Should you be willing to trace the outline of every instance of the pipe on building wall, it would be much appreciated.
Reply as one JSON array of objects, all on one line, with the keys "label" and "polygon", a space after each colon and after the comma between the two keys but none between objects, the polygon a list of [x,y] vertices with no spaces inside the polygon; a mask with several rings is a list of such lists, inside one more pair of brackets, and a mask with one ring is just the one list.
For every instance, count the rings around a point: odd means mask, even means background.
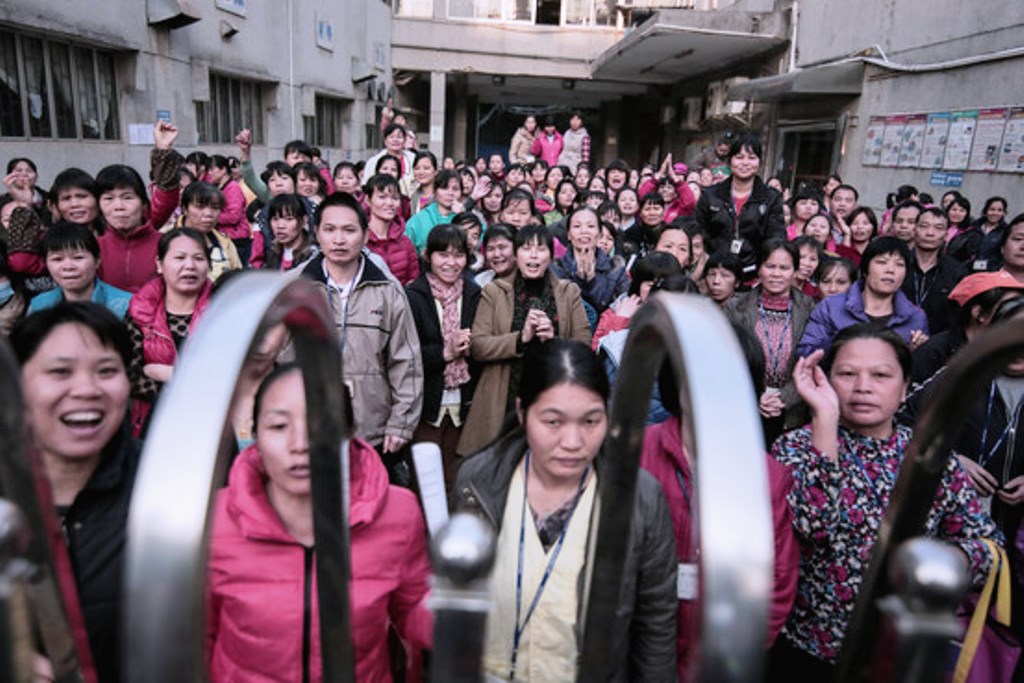
[{"label": "pipe on building wall", "polygon": [[892,71],[903,73],[926,73],[960,68],[1020,57],[1024,57],[1024,46],[1002,49],[1002,50],[937,62],[917,64],[907,64],[891,61],[885,54],[879,45],[875,45],[860,52],[876,51],[882,55],[880,58],[862,54],[856,54],[839,59],[831,60],[825,60],[799,66],[794,70],[801,70],[855,62],[861,62]]},{"label": "pipe on building wall", "polygon": [[793,0],[790,10],[791,16],[791,34],[790,55],[788,69],[789,73],[797,70],[797,54],[799,19],[799,0]]},{"label": "pipe on building wall", "polygon": [[[919,73],[948,70],[1019,57],[1024,57],[1024,46],[1021,46],[977,55],[938,62],[919,64],[903,64],[891,61],[886,57],[881,58],[862,56],[853,59],[894,71],[912,73]],[[851,60],[839,60],[842,62]]]},{"label": "pipe on building wall", "polygon": [[288,0],[287,4],[288,20],[288,47],[289,53],[288,58],[289,80],[289,110],[290,132],[290,139],[295,139],[299,137],[296,130],[295,109],[295,87],[294,64],[294,29],[293,0]]}]

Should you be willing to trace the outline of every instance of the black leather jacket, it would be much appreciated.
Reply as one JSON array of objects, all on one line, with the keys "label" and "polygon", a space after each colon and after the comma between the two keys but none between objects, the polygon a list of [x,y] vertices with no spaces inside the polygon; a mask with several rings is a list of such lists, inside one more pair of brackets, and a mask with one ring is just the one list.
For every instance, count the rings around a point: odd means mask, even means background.
[{"label": "black leather jacket", "polygon": [[[660,485],[648,472],[640,470],[631,525],[631,542],[628,553],[616,623],[605,627],[625,636],[618,640],[613,658],[614,671],[605,681],[676,681],[676,626],[677,614],[676,569],[677,564],[673,527]],[[454,509],[473,513],[488,521],[498,532],[512,476],[526,450],[525,433],[517,429],[465,461],[460,469],[452,495]],[[578,629],[584,619],[581,613],[576,623]],[[582,593],[582,570],[577,588]]]}]

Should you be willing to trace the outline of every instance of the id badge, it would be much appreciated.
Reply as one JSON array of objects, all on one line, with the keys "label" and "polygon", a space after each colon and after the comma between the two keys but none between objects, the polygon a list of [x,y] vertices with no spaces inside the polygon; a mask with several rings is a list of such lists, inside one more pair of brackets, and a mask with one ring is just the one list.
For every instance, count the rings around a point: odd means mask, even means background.
[{"label": "id badge", "polygon": [[731,241],[730,252],[735,255],[739,255],[742,249],[743,244],[743,240],[739,239],[735,239]]},{"label": "id badge", "polygon": [[987,259],[979,259],[974,261],[973,266],[974,272],[980,272],[988,270],[988,263]]},{"label": "id badge", "polygon": [[679,563],[677,570],[677,599],[689,601],[696,599],[698,591],[698,569],[696,564],[690,563]]},{"label": "id badge", "polygon": [[979,495],[978,498],[981,508],[982,513],[987,516],[991,516],[991,513],[993,498],[992,496],[987,496],[983,497]]}]

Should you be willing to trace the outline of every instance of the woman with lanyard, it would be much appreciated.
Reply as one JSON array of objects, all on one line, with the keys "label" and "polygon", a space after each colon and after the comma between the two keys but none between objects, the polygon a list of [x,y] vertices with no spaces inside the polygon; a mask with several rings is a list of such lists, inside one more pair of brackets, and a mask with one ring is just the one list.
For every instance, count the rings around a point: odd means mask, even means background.
[{"label": "woman with lanyard", "polygon": [[[833,671],[867,566],[865,559],[870,557],[913,431],[893,421],[908,384],[911,356],[910,347],[894,332],[863,323],[841,331],[827,352],[819,350],[798,361],[792,375],[797,390],[812,412],[812,424],[784,434],[772,447],[771,456],[790,469],[794,483],[788,499],[794,513],[794,529],[801,547],[801,563],[796,602],[773,651],[768,681],[827,680]],[[1002,542],[1002,535],[984,510],[962,466],[952,457],[947,461],[933,504],[924,523],[924,533],[958,545],[968,562],[971,582],[977,586],[985,579],[992,559],[981,538]]]},{"label": "woman with lanyard", "polygon": [[[496,528],[498,535],[496,559],[491,578],[492,611],[488,619],[483,664],[486,681],[563,681],[575,679],[580,643],[578,638],[585,598],[581,593],[601,461],[600,453],[608,429],[608,381],[596,356],[580,342],[556,339],[527,350],[516,395],[514,417],[497,441],[462,464],[455,488],[455,506],[478,514]],[[667,681],[675,678],[676,561],[671,520],[658,484],[647,472],[640,472],[634,504],[626,568],[616,621],[602,626],[622,635],[611,657],[607,680]]]},{"label": "woman with lanyard", "polygon": [[800,264],[800,255],[793,243],[773,238],[763,244],[758,272],[758,287],[733,297],[725,304],[724,311],[733,323],[754,334],[761,346],[766,360],[763,381],[764,391],[759,394],[759,406],[766,440],[769,444],[785,430],[805,424],[806,412],[792,380],[792,370],[798,358],[795,350],[814,307],[814,300],[794,287],[796,272]]},{"label": "woman with lanyard", "polygon": [[[1024,357],[1009,364],[993,381],[971,410],[955,451],[961,454],[960,461],[969,474],[986,507],[991,507],[991,514],[1011,545],[1016,537],[1024,512],[1024,440],[1017,437],[1024,424]],[[997,325],[1003,321],[1024,317],[1024,295],[1004,300],[998,307],[990,325]]]},{"label": "woman with lanyard", "polygon": [[754,275],[756,256],[763,241],[772,237],[786,238],[786,230],[782,194],[765,184],[758,175],[762,156],[761,142],[755,135],[743,135],[732,143],[728,156],[731,173],[729,177],[702,192],[696,208],[696,221],[709,235],[709,252],[729,251],[740,257],[744,265],[744,272],[749,277]]}]

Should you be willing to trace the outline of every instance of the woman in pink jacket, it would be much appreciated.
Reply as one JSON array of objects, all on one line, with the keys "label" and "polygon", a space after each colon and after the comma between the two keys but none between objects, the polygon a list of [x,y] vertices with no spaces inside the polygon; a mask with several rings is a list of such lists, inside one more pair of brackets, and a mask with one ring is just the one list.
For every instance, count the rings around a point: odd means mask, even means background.
[{"label": "woman in pink jacket", "polygon": [[[258,390],[254,405],[255,443],[244,450],[233,464],[227,488],[220,492],[216,502],[210,553],[208,615],[208,652],[212,682],[278,683],[322,680],[309,455],[303,380],[297,366],[282,366],[271,373]],[[389,484],[387,472],[378,454],[365,442],[355,438],[350,445],[350,499],[349,518],[352,562],[351,621],[354,641],[356,681],[392,681],[388,655],[388,628],[393,625],[415,661],[420,649],[431,647],[432,616],[423,603],[428,592],[429,567],[424,521],[413,493]],[[409,680],[417,680],[418,671],[410,670]]]},{"label": "woman in pink jacket", "polygon": [[559,157],[564,147],[563,137],[556,129],[553,117],[549,116],[545,119],[543,130],[535,136],[530,152],[537,158],[545,161],[551,167],[558,165]]}]

